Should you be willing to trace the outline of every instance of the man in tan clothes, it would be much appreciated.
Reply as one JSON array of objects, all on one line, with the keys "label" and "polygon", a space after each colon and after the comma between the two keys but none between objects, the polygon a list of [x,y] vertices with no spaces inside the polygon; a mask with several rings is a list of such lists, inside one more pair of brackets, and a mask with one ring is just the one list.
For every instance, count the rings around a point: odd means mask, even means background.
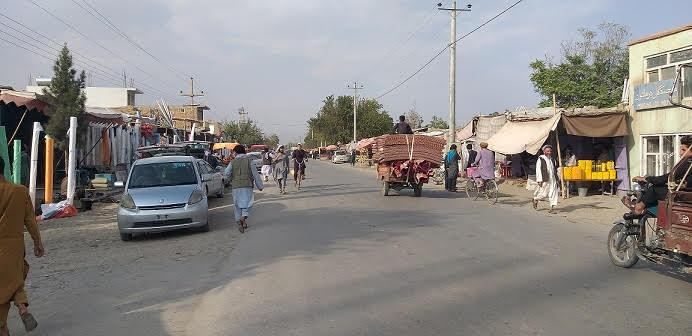
[{"label": "man in tan clothes", "polygon": [[36,221],[32,203],[26,187],[13,184],[6,180],[4,176],[5,161],[0,158],[0,209],[3,213],[0,217],[0,271],[0,320],[0,336],[9,336],[9,330],[7,324],[7,320],[11,300],[15,303],[27,331],[31,331],[37,327],[37,322],[28,310],[28,298],[24,288],[24,283],[30,267],[25,260],[24,227],[27,229],[34,243],[34,255],[41,258],[44,254],[44,250]]}]

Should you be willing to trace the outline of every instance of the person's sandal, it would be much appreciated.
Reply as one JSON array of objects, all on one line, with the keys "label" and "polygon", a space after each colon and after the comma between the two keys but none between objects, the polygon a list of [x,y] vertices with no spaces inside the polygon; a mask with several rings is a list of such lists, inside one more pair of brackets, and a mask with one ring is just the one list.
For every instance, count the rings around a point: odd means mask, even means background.
[{"label": "person's sandal", "polygon": [[25,327],[25,332],[30,332],[37,328],[38,324],[36,320],[31,313],[26,313],[20,316],[23,323]]},{"label": "person's sandal", "polygon": [[244,233],[245,232],[245,228],[239,220],[238,223],[238,229],[240,233]]},{"label": "person's sandal", "polygon": [[538,210],[538,201],[534,200],[532,201],[533,207],[536,210]]}]

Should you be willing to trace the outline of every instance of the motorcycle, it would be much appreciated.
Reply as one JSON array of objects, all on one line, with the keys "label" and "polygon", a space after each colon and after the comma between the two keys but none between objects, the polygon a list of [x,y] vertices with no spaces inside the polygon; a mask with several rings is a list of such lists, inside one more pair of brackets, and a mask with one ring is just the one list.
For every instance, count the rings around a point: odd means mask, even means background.
[{"label": "motorcycle", "polygon": [[630,209],[622,218],[616,221],[609,233],[607,246],[611,261],[618,267],[629,268],[633,266],[641,259],[660,264],[666,264],[678,268],[685,273],[692,273],[692,224],[689,219],[692,215],[692,193],[671,188],[666,199],[659,202],[658,208],[649,208],[642,214],[635,214],[634,205],[654,186],[645,182],[636,182],[633,187],[623,199],[623,204]]}]

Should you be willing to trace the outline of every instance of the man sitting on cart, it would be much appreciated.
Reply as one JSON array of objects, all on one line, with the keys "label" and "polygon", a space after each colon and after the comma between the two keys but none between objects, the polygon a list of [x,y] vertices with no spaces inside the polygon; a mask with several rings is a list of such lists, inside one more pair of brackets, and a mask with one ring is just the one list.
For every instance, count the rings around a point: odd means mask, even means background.
[{"label": "man sitting on cart", "polygon": [[[651,176],[647,177],[637,176],[632,179],[636,182],[647,182],[652,184],[653,188],[648,189],[642,196],[640,201],[634,205],[634,210],[635,214],[643,214],[647,209],[655,215],[657,215],[657,207],[659,201],[665,200],[668,192],[669,173],[659,176]],[[681,138],[680,149],[681,161],[674,169],[674,182],[683,184],[682,189],[686,190],[692,188],[692,172],[690,168],[692,161],[692,136],[688,135]]]}]

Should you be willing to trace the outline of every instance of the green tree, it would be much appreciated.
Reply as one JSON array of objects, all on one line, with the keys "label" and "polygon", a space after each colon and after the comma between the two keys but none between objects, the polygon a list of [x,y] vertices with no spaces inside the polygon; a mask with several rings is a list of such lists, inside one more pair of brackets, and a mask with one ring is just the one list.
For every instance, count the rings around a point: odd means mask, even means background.
[{"label": "green tree", "polygon": [[226,140],[246,145],[258,144],[262,144],[266,142],[264,134],[257,124],[252,119],[247,121],[233,121],[222,124],[222,127]]},{"label": "green tree", "polygon": [[431,120],[426,127],[430,128],[443,129],[448,129],[449,127],[448,123],[443,119],[439,117],[435,116],[433,116]]},{"label": "green tree", "polygon": [[85,113],[84,114],[86,97],[82,91],[85,85],[86,76],[82,70],[77,77],[77,72],[73,67],[73,62],[72,57],[65,43],[53,67],[54,73],[48,88],[43,90],[43,93],[46,97],[48,101],[53,107],[53,111],[47,124],[46,129],[46,133],[54,139],[57,147],[61,150],[67,150],[68,146],[68,139],[67,132],[69,128],[69,123],[70,117],[78,117],[78,134],[83,136],[78,136],[78,141],[81,143],[87,128],[87,124],[84,119]]},{"label": "green tree", "polygon": [[629,29],[622,25],[611,23],[603,23],[598,26],[598,32],[584,28],[578,29],[582,39],[575,41],[566,41],[562,43],[562,59],[560,63],[555,63],[548,59],[542,60],[536,60],[529,65],[532,71],[530,79],[534,86],[536,92],[543,97],[539,105],[543,107],[552,106],[552,95],[556,94],[556,102],[559,107],[580,107],[592,105],[600,107],[608,107],[615,106],[620,102],[624,79],[628,74],[628,51],[626,43],[630,36]]},{"label": "green tree", "polygon": [[[351,142],[353,135],[353,99],[349,96],[340,96],[335,98],[333,95],[325,98],[324,103],[317,115],[308,121],[308,134],[304,142],[313,146],[321,141],[330,144],[335,144],[338,142],[347,143]],[[357,134],[359,139],[372,137],[390,133],[393,123],[392,118],[379,102],[374,99],[366,99],[358,102],[357,109]]]},{"label": "green tree", "polygon": [[265,144],[271,148],[277,148],[280,143],[280,140],[278,135],[276,134],[271,134],[270,136],[265,139]]}]

